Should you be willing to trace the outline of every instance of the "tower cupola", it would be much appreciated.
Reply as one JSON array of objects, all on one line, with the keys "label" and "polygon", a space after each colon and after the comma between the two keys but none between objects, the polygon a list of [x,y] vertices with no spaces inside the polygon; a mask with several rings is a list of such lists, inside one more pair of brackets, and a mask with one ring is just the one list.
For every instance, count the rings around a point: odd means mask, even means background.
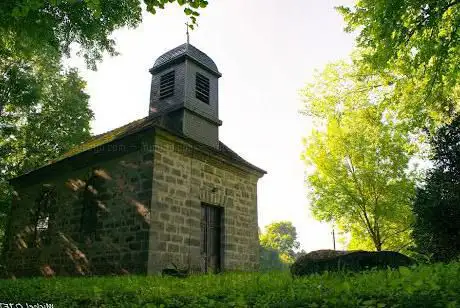
[{"label": "tower cupola", "polygon": [[211,58],[191,44],[185,43],[158,57],[150,71],[152,78],[149,114],[164,113],[168,114],[167,126],[193,139],[210,146],[219,147],[218,128],[222,123],[218,117],[218,79],[222,76],[215,63]]}]

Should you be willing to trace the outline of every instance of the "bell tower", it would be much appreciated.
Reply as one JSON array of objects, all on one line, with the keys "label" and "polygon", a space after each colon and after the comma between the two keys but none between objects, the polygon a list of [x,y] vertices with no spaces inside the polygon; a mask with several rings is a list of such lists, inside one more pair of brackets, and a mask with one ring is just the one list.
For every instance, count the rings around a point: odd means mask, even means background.
[{"label": "bell tower", "polygon": [[167,52],[159,57],[150,70],[152,76],[149,115],[164,114],[164,122],[167,127],[204,144],[217,148],[219,147],[218,128],[222,123],[218,117],[218,80],[221,76],[214,61],[204,53],[189,43],[185,43]]}]

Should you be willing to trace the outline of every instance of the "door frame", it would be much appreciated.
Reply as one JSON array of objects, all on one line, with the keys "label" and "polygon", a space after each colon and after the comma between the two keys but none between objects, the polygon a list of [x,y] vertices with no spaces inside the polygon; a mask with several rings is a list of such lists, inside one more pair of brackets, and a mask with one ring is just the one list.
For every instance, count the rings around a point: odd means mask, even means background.
[{"label": "door frame", "polygon": [[[212,204],[205,202],[201,202],[200,205],[200,210],[203,208],[214,208],[218,210],[220,215],[220,241],[219,246],[220,244],[219,251],[219,263],[217,273],[222,272],[224,271],[225,245],[225,223],[224,225],[225,218],[225,214],[224,207],[218,205]],[[208,264],[206,259],[204,265],[202,269],[204,273],[209,273],[208,270]],[[202,257],[201,254],[201,242],[200,245],[200,258]],[[200,227],[202,222],[201,219],[201,214],[200,216]],[[201,233],[200,235],[200,241],[201,239]],[[200,229],[200,234],[201,232],[201,227]]]}]

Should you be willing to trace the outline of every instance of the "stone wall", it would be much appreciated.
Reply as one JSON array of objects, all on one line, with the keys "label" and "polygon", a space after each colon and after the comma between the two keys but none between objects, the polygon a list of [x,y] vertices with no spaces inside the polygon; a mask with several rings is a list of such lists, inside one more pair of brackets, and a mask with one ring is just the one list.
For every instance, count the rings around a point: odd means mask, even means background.
[{"label": "stone wall", "polygon": [[[127,273],[152,274],[172,266],[172,262],[183,268],[189,268],[193,271],[203,272],[203,264],[200,251],[201,235],[201,205],[205,203],[223,208],[223,227],[221,245],[223,270],[257,270],[259,260],[257,216],[257,181],[262,174],[229,160],[215,150],[199,145],[193,141],[175,136],[161,129],[153,129],[96,148],[48,166],[16,180],[14,184],[17,195],[11,211],[5,242],[7,270],[11,276],[119,274]],[[53,191],[54,201],[46,202],[48,209],[45,214],[36,210],[44,205],[38,201],[44,192]],[[37,219],[39,215],[49,217],[47,229],[36,234]]]},{"label": "stone wall", "polygon": [[257,211],[257,181],[260,176],[249,170],[236,166],[217,155],[197,149],[190,143],[161,131],[157,131],[155,136],[154,157],[154,173],[148,269],[148,273],[157,273],[164,268],[171,267],[173,262],[181,268],[189,268],[193,271],[203,271],[203,264],[200,254],[200,235],[201,203],[223,207],[223,228],[222,247],[223,257],[223,270],[257,270],[259,261]]},{"label": "stone wall", "polygon": [[[125,138],[117,143],[108,144],[53,165],[47,169],[27,176],[15,183],[17,196],[12,208],[7,235],[6,252],[8,272],[13,276],[58,275],[73,275],[139,273],[147,273],[148,240],[150,217],[150,207],[152,184],[152,154],[137,141],[133,143]],[[49,212],[48,229],[35,235],[37,201],[44,185],[54,188],[56,199]],[[92,186],[86,186],[90,181]]]}]

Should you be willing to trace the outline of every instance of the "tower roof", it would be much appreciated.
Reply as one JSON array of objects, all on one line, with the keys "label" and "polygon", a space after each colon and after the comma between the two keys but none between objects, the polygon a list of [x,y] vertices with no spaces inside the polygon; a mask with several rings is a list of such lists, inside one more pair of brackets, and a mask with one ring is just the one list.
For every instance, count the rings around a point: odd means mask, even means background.
[{"label": "tower roof", "polygon": [[206,54],[190,44],[185,43],[175,48],[174,48],[157,58],[153,66],[150,70],[151,74],[157,72],[163,69],[165,66],[173,64],[182,61],[185,57],[193,61],[199,65],[220,77],[221,73],[219,72],[217,67],[213,60]]}]

